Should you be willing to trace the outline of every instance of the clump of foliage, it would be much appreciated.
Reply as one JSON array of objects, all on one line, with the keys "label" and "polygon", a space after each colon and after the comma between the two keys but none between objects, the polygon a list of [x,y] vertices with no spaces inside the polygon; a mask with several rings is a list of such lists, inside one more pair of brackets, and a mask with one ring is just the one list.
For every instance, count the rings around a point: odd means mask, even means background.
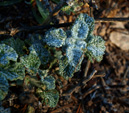
[{"label": "clump of foliage", "polygon": [[9,89],[11,81],[17,81],[18,84],[18,79],[22,81],[28,86],[36,87],[36,95],[37,95],[41,98],[42,102],[51,107],[55,107],[56,106],[59,99],[59,94],[57,90],[56,89],[56,84],[55,86],[56,81],[52,73],[52,67],[57,66],[59,67],[59,71],[55,74],[63,76],[66,79],[70,78],[68,77],[73,77],[74,73],[80,70],[82,61],[83,61],[85,54],[89,58],[92,63],[95,59],[99,62],[102,60],[105,49],[105,42],[101,37],[92,35],[92,32],[94,28],[94,19],[90,17],[86,14],[80,14],[74,23],[69,30],[65,31],[61,29],[52,28],[45,33],[45,36],[40,35],[36,34],[29,39],[24,41],[22,41],[19,39],[14,39],[13,37],[10,39],[5,40],[0,43],[0,101],[1,101],[7,96]]}]

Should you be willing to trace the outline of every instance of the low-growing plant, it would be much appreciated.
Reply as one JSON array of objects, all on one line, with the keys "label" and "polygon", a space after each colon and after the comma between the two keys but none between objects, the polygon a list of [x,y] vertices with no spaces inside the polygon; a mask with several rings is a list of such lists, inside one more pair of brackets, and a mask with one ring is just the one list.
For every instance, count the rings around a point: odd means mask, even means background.
[{"label": "low-growing plant", "polygon": [[[46,21],[49,21],[46,19],[48,19],[52,12],[52,10],[50,6],[50,4],[48,0],[32,0],[27,4],[31,4],[32,6],[32,11],[34,16],[36,20],[39,24],[43,24],[45,20]],[[64,13],[68,15],[72,14],[70,13],[75,13],[81,9],[81,5],[82,6],[85,4],[81,1],[77,0],[65,0],[67,1],[59,0],[50,0],[57,5],[58,8],[58,5],[63,4],[64,4],[60,10]],[[37,8],[32,5],[33,4],[37,4],[34,6],[37,6]]]},{"label": "low-growing plant", "polygon": [[59,70],[55,73],[59,76],[61,76],[68,80],[72,76],[73,78],[74,73],[80,70],[82,61],[83,61],[85,54],[92,63],[95,60],[99,62],[102,60],[104,54],[105,48],[105,41],[99,36],[95,36],[91,33],[94,29],[94,19],[90,17],[86,14],[80,14],[75,21],[71,27],[71,28],[65,31],[64,30],[60,28],[56,29],[57,28],[52,28],[47,31],[44,36],[37,34],[33,35],[30,39],[26,39],[25,41],[18,39],[11,38],[0,42],[0,101],[2,101],[7,95],[12,81],[16,81],[17,84],[19,80],[24,82],[25,85],[35,87],[36,89],[36,93],[42,101],[42,102],[51,107],[55,107],[57,105],[59,98],[59,93],[56,89],[56,80],[53,75],[52,68],[55,67],[59,67]]}]

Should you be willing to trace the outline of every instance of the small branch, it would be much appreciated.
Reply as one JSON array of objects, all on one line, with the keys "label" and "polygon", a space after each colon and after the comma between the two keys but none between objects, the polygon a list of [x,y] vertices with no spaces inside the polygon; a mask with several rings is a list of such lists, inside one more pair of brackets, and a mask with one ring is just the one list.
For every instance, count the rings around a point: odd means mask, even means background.
[{"label": "small branch", "polygon": [[73,104],[73,103],[66,105],[56,109],[57,110],[55,110],[49,113],[58,113],[62,111],[67,108],[74,107],[75,107]]},{"label": "small branch", "polygon": [[87,77],[89,78],[85,78],[82,82],[84,85],[90,80],[92,79],[95,74],[96,74],[97,70],[93,70],[92,73]]},{"label": "small branch", "polygon": [[84,99],[85,97],[96,90],[100,88],[100,86],[95,86],[91,88],[83,94],[82,98]]},{"label": "small branch", "polygon": [[77,84],[75,85],[71,88],[65,92],[64,91],[63,96],[67,96],[70,95],[75,91],[79,91],[82,86],[85,85],[86,85],[87,82],[91,80],[97,71],[96,70],[92,70],[94,71],[89,75],[89,77],[84,79]]},{"label": "small branch", "polygon": [[123,78],[126,79],[127,76],[129,71],[129,67],[128,66],[126,70]]},{"label": "small branch", "polygon": [[0,35],[8,35],[13,36],[20,32],[34,32],[39,30],[43,30],[42,31],[46,29],[49,29],[53,27],[58,28],[63,27],[67,27],[73,24],[71,23],[63,23],[63,24],[49,25],[35,26],[28,27],[18,28],[13,28],[8,31],[0,31]]},{"label": "small branch", "polygon": [[15,17],[10,17],[4,18],[0,20],[0,24],[5,23],[3,22],[8,22],[8,21],[21,19],[24,18],[22,16],[19,16]]},{"label": "small branch", "polygon": [[87,77],[87,75],[90,65],[90,60],[88,59],[85,70],[84,75],[84,77]]},{"label": "small branch", "polygon": [[129,18],[95,18],[95,22],[129,22]]},{"label": "small branch", "polygon": [[[72,25],[73,23],[72,21],[71,23],[67,23],[52,25],[48,25],[44,24],[46,25],[37,26],[33,26],[20,28],[13,28],[9,30],[11,32],[6,31],[2,31],[2,33],[0,30],[0,35],[8,35],[13,36],[17,34],[19,32],[24,32],[22,31],[27,32],[34,32],[39,30],[43,30],[42,31],[46,29],[49,29],[53,27],[58,28],[63,27],[67,27]],[[129,18],[97,18],[96,17],[95,22],[129,22]]]}]

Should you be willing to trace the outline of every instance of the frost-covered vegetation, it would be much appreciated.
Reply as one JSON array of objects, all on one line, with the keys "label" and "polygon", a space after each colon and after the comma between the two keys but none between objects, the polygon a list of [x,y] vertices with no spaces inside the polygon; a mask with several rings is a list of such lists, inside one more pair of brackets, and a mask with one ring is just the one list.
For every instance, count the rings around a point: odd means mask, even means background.
[{"label": "frost-covered vegetation", "polygon": [[86,14],[80,14],[76,20],[71,28],[66,31],[62,29],[51,28],[51,29],[46,32],[44,36],[37,34],[36,34],[29,39],[23,41],[19,39],[14,39],[13,37],[10,39],[5,40],[0,43],[0,101],[1,101],[7,96],[11,82],[12,81],[16,81],[17,84],[20,81],[18,80],[22,81],[27,85],[29,85],[37,88],[36,93],[42,100],[42,102],[51,107],[55,107],[59,99],[59,94],[57,90],[56,91],[56,86],[55,84],[56,82],[51,70],[53,66],[59,67],[59,71],[55,74],[62,76],[66,79],[70,78],[68,77],[73,77],[74,73],[80,70],[82,61],[83,61],[85,55],[89,58],[92,63],[95,60],[99,62],[102,60],[104,54],[105,48],[105,41],[99,36],[93,36],[92,32],[94,28],[94,19],[90,17]]}]

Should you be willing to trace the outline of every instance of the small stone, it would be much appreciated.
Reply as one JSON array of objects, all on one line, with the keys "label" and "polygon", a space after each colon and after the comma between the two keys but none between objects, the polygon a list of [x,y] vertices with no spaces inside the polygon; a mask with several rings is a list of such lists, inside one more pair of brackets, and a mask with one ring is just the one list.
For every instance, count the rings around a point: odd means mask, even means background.
[{"label": "small stone", "polygon": [[110,38],[111,42],[115,44],[117,46],[123,50],[129,50],[129,35],[128,31],[127,33],[113,32],[112,32],[110,36]]}]

